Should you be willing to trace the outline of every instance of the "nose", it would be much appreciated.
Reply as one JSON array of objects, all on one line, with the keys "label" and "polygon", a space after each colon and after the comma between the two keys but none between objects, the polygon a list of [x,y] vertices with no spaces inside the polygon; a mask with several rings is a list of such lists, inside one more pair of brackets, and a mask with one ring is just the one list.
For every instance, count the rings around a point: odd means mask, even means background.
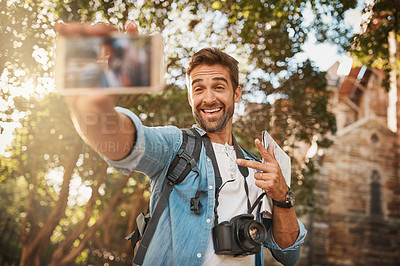
[{"label": "nose", "polygon": [[216,98],[215,94],[212,89],[207,89],[205,92],[205,94],[203,100],[206,103],[211,103],[215,102]]}]

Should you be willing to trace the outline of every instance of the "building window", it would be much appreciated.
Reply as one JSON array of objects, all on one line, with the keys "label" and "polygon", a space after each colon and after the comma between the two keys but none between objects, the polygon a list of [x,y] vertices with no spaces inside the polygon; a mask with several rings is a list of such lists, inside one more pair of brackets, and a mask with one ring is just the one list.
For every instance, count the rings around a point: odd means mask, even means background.
[{"label": "building window", "polygon": [[382,208],[382,198],[381,193],[382,195],[381,188],[381,177],[377,170],[373,170],[371,177],[370,190],[370,215],[373,216],[378,217],[383,215]]},{"label": "building window", "polygon": [[379,142],[379,138],[377,134],[375,133],[371,135],[371,139],[374,144],[378,144]]}]

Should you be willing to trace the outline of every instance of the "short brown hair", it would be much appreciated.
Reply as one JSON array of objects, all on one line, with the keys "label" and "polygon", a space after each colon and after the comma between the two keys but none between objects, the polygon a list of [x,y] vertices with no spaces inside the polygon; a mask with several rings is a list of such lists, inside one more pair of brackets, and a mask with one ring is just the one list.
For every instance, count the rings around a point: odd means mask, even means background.
[{"label": "short brown hair", "polygon": [[220,65],[228,67],[229,71],[230,77],[234,92],[239,85],[239,80],[238,61],[231,56],[221,51],[220,49],[212,47],[204,48],[195,53],[190,59],[186,74],[188,79],[192,70],[196,67],[203,64],[210,65],[220,64]]}]

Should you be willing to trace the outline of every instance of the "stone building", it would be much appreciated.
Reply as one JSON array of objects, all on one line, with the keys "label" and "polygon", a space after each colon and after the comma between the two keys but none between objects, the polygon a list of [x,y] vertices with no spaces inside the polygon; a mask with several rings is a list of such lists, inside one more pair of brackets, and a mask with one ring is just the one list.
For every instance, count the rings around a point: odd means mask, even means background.
[{"label": "stone building", "polygon": [[[327,72],[328,84],[334,92],[332,100],[333,111],[336,115],[338,132],[332,137],[333,145],[323,153],[319,189],[324,215],[313,215],[307,225],[309,236],[299,264],[304,265],[400,265],[400,179],[399,175],[400,107],[400,101],[396,101],[397,111],[391,116],[388,110],[389,95],[382,86],[383,73],[375,69],[353,68],[346,77],[336,75],[339,64],[335,64]],[[390,130],[388,126],[388,118],[397,119],[397,130]]]}]

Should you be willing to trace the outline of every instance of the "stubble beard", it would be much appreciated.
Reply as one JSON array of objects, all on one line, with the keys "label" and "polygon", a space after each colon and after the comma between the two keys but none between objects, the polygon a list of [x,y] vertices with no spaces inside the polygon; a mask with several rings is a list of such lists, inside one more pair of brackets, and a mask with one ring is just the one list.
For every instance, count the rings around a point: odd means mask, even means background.
[{"label": "stubble beard", "polygon": [[210,119],[207,121],[202,117],[201,112],[201,108],[204,108],[204,106],[200,106],[195,109],[194,112],[194,116],[195,120],[199,126],[201,128],[207,132],[208,133],[214,133],[222,131],[232,117],[234,112],[234,106],[230,106],[227,110],[225,105],[221,103],[217,104],[214,104],[206,107],[209,108],[222,107],[222,109],[223,113],[221,117]]}]

